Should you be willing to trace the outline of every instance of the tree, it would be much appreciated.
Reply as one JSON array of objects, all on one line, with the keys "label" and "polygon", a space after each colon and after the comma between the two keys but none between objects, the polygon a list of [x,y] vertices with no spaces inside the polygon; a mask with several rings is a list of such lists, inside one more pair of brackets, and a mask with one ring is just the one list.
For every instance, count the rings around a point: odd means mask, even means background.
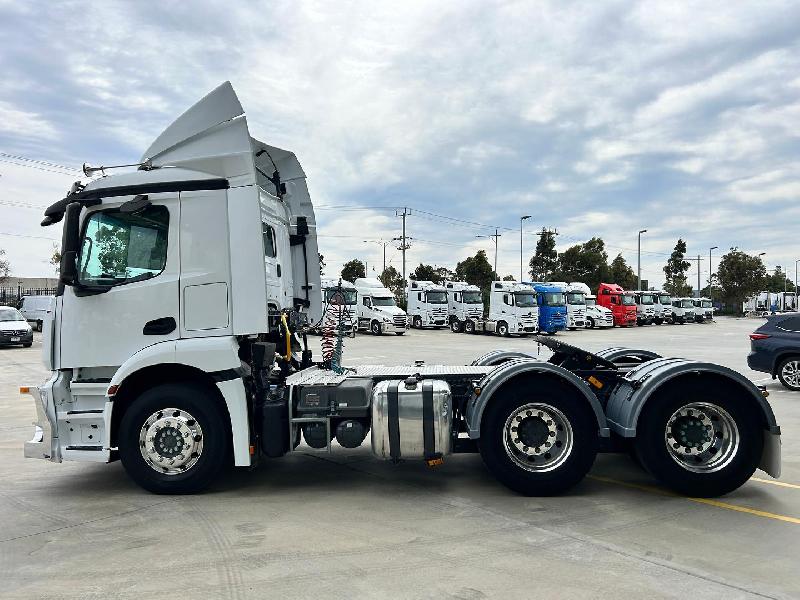
[{"label": "tree", "polygon": [[637,285],[637,277],[633,270],[626,262],[621,253],[615,257],[610,266],[610,274],[612,281],[626,290],[634,290]]},{"label": "tree", "polygon": [[718,267],[717,274],[726,304],[730,306],[741,307],[744,300],[761,290],[766,274],[766,269],[760,257],[748,255],[734,247],[729,253],[722,256]]},{"label": "tree", "polygon": [[534,256],[529,260],[529,273],[534,281],[547,281],[551,279],[558,266],[558,254],[555,248],[555,233],[548,231],[543,228],[539,235]]},{"label": "tree", "polygon": [[515,279],[513,275],[507,275],[502,278],[503,281],[515,281]]},{"label": "tree", "polygon": [[346,281],[352,282],[356,279],[366,277],[365,266],[363,262],[357,259],[353,259],[345,263],[341,272],[341,278]]},{"label": "tree", "polygon": [[679,238],[671,255],[663,269],[666,280],[664,289],[673,296],[681,297],[690,295],[692,289],[687,280],[686,273],[690,267],[691,263],[684,258],[687,249],[686,242]]},{"label": "tree", "polygon": [[437,276],[437,280],[433,280],[440,283],[449,280],[453,280],[457,278],[455,272],[446,267],[435,267],[435,271]]},{"label": "tree", "polygon": [[404,290],[402,274],[398,272],[396,268],[390,265],[388,265],[378,278],[384,286],[393,293],[398,304],[405,309],[405,290]]},{"label": "tree", "polygon": [[320,253],[318,253],[320,272],[320,276],[324,276],[324,269],[326,265],[324,259],[324,255]]},{"label": "tree", "polygon": [[781,266],[776,266],[774,273],[768,273],[765,277],[763,289],[767,291],[776,292],[781,292],[790,290],[794,291],[794,282],[787,277],[785,273],[781,270]]},{"label": "tree", "polygon": [[605,250],[604,241],[600,238],[594,237],[584,243],[572,246],[559,255],[558,268],[553,275],[554,280],[573,281],[579,281],[585,283],[593,290],[597,288],[600,282],[607,281],[610,276],[608,264],[608,256]]},{"label": "tree", "polygon": [[469,257],[457,264],[455,272],[458,279],[486,290],[490,288],[491,284],[497,277],[493,270],[484,250],[479,250],[474,257]]},{"label": "tree", "polygon": [[440,283],[439,277],[435,268],[431,265],[427,265],[420,263],[418,267],[409,275],[409,279],[419,281],[431,281],[435,283]]},{"label": "tree", "polygon": [[11,265],[10,261],[6,257],[6,252],[4,249],[0,249],[0,283],[4,282],[9,276],[11,272]]},{"label": "tree", "polygon": [[55,241],[52,245],[52,254],[49,260],[49,265],[50,263],[53,267],[57,276],[60,271],[61,254],[59,245]]}]

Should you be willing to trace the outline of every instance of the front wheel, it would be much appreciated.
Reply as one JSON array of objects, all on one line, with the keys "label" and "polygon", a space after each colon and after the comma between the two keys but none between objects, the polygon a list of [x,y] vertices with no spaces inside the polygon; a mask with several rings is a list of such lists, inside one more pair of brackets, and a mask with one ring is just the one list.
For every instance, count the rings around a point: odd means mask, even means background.
[{"label": "front wheel", "polygon": [[225,423],[228,419],[218,397],[205,387],[190,383],[173,383],[154,387],[135,399],[124,415],[119,428],[119,451],[122,464],[131,478],[144,489],[158,494],[181,494],[198,492],[208,486],[224,467],[229,447],[229,434]]},{"label": "front wheel", "polygon": [[502,321],[498,323],[496,331],[499,335],[503,337],[507,337],[510,335],[508,323]]},{"label": "front wheel", "polygon": [[412,324],[413,322],[413,327],[418,329],[422,329],[422,320],[420,316],[414,316],[413,319]]},{"label": "front wheel", "polygon": [[680,385],[651,399],[639,418],[634,446],[640,462],[653,476],[669,487],[685,495],[703,497],[720,496],[737,489],[752,476],[759,462],[763,445],[763,431],[756,408],[723,386],[717,386],[704,382]]},{"label": "front wheel", "polygon": [[465,332],[469,334],[471,334],[475,333],[475,323],[472,321],[468,320],[464,325]]},{"label": "front wheel", "polygon": [[588,317],[586,322],[587,324],[587,328],[592,329],[595,327],[595,322],[593,318],[589,317]]},{"label": "front wheel", "polygon": [[451,329],[452,332],[456,333],[460,333],[462,330],[462,326],[461,322],[456,319],[455,319],[453,320],[452,320],[450,325]]},{"label": "front wheel", "polygon": [[783,360],[778,369],[778,377],[781,383],[788,389],[792,391],[800,391],[800,357],[795,356]]},{"label": "front wheel", "polygon": [[382,331],[380,323],[377,321],[373,320],[371,323],[370,328],[371,333],[378,336],[382,335]]},{"label": "front wheel", "polygon": [[481,455],[489,471],[502,483],[511,489],[525,495],[551,495],[561,493],[579,482],[591,468],[598,450],[598,434],[597,423],[585,399],[563,385],[543,382],[526,389],[511,389],[492,399],[484,416],[479,443]]}]

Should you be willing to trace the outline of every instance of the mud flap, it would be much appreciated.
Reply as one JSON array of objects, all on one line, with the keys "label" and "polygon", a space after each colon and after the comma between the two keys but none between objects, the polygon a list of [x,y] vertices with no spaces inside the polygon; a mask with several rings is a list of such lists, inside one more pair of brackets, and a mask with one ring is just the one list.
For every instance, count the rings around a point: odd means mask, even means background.
[{"label": "mud flap", "polygon": [[779,478],[781,473],[781,443],[780,434],[768,431],[765,431],[764,444],[761,460],[758,468],[765,472],[774,478]]}]

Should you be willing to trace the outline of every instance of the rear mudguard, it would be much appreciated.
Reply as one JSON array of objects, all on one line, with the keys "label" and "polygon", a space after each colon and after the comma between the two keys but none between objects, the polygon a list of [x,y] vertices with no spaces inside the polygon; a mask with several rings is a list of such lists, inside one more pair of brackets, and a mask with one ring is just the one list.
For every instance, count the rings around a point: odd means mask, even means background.
[{"label": "rear mudguard", "polygon": [[537,360],[537,357],[530,354],[517,351],[497,350],[493,350],[477,358],[472,362],[472,366],[494,366],[513,360],[523,359],[532,360]]},{"label": "rear mudguard", "polygon": [[651,360],[661,358],[659,354],[649,350],[627,348],[625,347],[611,347],[599,351],[594,354],[612,362],[614,362],[618,359],[630,356],[634,356],[642,359]]},{"label": "rear mudguard", "polygon": [[752,382],[739,373],[721,365],[678,358],[658,358],[636,367],[627,373],[610,396],[606,409],[608,424],[614,433],[626,438],[636,437],[638,419],[646,403],[655,393],[679,377],[712,376],[729,380],[738,386],[746,395],[750,397],[762,415],[766,432],[760,468],[774,477],[778,477],[780,473],[780,430],[771,407],[762,393]]},{"label": "rear mudguard", "polygon": [[[572,386],[586,400],[587,404],[592,410],[597,421],[599,436],[604,437],[609,437],[610,433],[601,404],[586,382],[573,373],[559,366],[522,356],[517,358],[505,356],[505,361],[497,369],[486,375],[479,385],[480,393],[472,395],[467,404],[465,414],[469,437],[474,440],[480,438],[481,423],[485,407],[490,403],[495,392],[509,381],[522,375],[534,373],[563,380],[566,384]],[[484,365],[499,364],[494,362],[484,363]],[[497,351],[496,358],[500,355],[501,351]],[[508,352],[504,354],[523,354]],[[480,360],[489,355],[484,355]]]}]

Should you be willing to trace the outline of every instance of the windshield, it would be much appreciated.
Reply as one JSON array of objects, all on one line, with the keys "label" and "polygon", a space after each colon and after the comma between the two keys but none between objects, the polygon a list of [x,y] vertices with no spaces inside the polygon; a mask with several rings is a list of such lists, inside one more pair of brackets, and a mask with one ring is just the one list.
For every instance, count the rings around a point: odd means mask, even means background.
[{"label": "windshield", "polygon": [[515,292],[514,294],[516,306],[523,307],[532,307],[537,305],[535,294],[527,292]]},{"label": "windshield", "polygon": [[702,307],[705,308],[712,308],[712,302],[709,300],[703,300],[702,303]]},{"label": "windshield", "polygon": [[659,298],[661,304],[666,305],[670,305],[672,301],[670,296],[668,295],[661,295]]},{"label": "windshield", "polygon": [[482,304],[482,297],[481,292],[477,291],[465,291],[461,293],[463,297],[463,302],[469,304]]},{"label": "windshield", "polygon": [[548,306],[564,306],[565,302],[564,293],[560,292],[545,292],[541,294],[542,300],[543,305]]},{"label": "windshield", "polygon": [[586,298],[585,301],[586,306],[590,307],[592,306],[596,306],[596,299],[594,298]]},{"label": "windshield", "polygon": [[694,306],[694,302],[690,299],[686,299],[681,302],[681,306],[684,308],[693,308]]},{"label": "windshield", "polygon": [[636,304],[634,296],[630,294],[622,294],[621,297],[623,306],[624,305],[629,306],[634,305]]},{"label": "windshield", "polygon": [[640,296],[641,304],[644,305],[651,305],[654,303],[654,299],[652,295],[642,295]]},{"label": "windshield", "polygon": [[338,290],[335,288],[330,288],[325,291],[326,302],[330,304],[342,304],[342,295],[344,299],[344,304],[349,305],[355,305],[357,302],[357,291],[345,289],[341,290],[341,294],[337,294]]},{"label": "windshield", "polygon": [[434,292],[430,291],[426,293],[426,297],[427,303],[434,304],[447,304],[447,292]]},{"label": "windshield", "polygon": [[372,302],[373,305],[376,306],[390,307],[396,305],[394,298],[390,296],[391,297],[373,297]]},{"label": "windshield", "polygon": [[567,292],[566,297],[567,303],[573,305],[583,305],[587,304],[584,293],[578,292]]},{"label": "windshield", "polygon": [[20,312],[15,309],[11,308],[0,308],[0,322],[24,321],[25,319]]}]

